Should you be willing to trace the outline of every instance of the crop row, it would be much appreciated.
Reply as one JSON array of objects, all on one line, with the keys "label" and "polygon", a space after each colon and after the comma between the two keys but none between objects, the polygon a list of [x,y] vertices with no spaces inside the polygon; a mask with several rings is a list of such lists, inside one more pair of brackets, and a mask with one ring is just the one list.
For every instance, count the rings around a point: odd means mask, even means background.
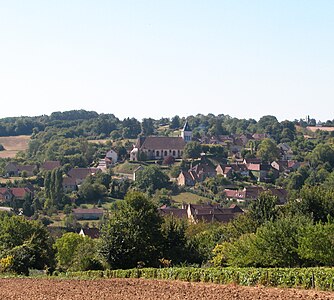
[{"label": "crop row", "polygon": [[262,285],[276,287],[295,287],[308,289],[313,288],[321,290],[334,290],[334,268],[232,268],[227,268],[147,268],[139,269],[117,270],[96,271],[74,272],[69,272],[65,274],[58,274],[64,276],[71,278],[87,278],[91,279],[100,278],[136,278],[155,279],[178,280],[193,282],[202,282],[222,284],[227,284],[231,283],[248,286]]}]

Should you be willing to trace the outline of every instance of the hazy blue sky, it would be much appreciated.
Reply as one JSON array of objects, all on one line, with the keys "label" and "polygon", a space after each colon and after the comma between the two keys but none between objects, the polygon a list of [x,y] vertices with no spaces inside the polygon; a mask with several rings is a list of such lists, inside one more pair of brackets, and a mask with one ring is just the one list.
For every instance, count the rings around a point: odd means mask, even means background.
[{"label": "hazy blue sky", "polygon": [[0,117],[26,115],[37,115],[73,109],[83,109],[115,114],[118,118],[131,117],[170,117],[176,115],[184,116],[200,113],[228,114],[237,117],[257,119],[266,114],[276,115],[279,120],[301,118],[308,114],[319,120],[334,119],[334,0],[314,0],[243,0],[164,0],[117,0],[0,0]]}]

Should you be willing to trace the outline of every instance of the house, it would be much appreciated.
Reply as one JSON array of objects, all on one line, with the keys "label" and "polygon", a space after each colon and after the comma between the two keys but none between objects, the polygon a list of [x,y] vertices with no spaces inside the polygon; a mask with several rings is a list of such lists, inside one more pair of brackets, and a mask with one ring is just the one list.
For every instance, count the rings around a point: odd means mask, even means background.
[{"label": "house", "polygon": [[242,163],[237,163],[239,162],[235,163],[234,163],[230,165],[232,168],[234,173],[239,175],[243,177],[248,177],[249,175],[249,171],[246,164]]},{"label": "house", "polygon": [[118,159],[118,155],[115,151],[111,149],[112,150],[110,150],[106,153],[105,158],[106,167],[109,167],[117,163]]},{"label": "house", "polygon": [[13,197],[13,195],[10,190],[9,188],[0,188],[0,202],[6,202],[10,201]]},{"label": "house", "polygon": [[187,211],[185,208],[178,208],[163,206],[158,209],[159,213],[164,217],[168,216],[172,216],[181,219],[186,219],[188,218]]},{"label": "house", "polygon": [[196,182],[201,182],[205,180],[206,178],[211,177],[215,177],[217,173],[216,172],[215,168],[214,168],[209,164],[203,161],[198,164],[193,167],[192,167],[187,171],[181,171],[177,179],[177,181],[178,185],[183,186],[194,186]]},{"label": "house", "polygon": [[293,150],[291,148],[287,143],[281,143],[276,146],[279,148],[281,155],[282,160],[292,160],[294,156]]},{"label": "house", "polygon": [[84,237],[88,237],[92,239],[96,239],[100,237],[100,230],[97,228],[81,228],[79,234],[80,235]]},{"label": "house", "polygon": [[221,175],[225,178],[227,178],[231,179],[233,176],[233,168],[231,166],[225,165],[220,165],[220,164],[216,167],[216,171],[217,175]]},{"label": "house", "polygon": [[34,175],[37,168],[35,165],[18,165],[19,174],[21,177],[24,173],[27,176],[32,176]]},{"label": "house", "polygon": [[50,161],[46,161],[40,166],[40,170],[43,171],[51,171],[60,167],[61,167],[61,165],[60,161],[52,161],[48,160]]},{"label": "house", "polygon": [[197,178],[198,178],[198,181],[203,181],[207,178],[211,177],[215,177],[217,174],[215,168],[213,167],[208,163],[202,160],[203,161],[198,164],[197,164],[193,167],[189,169],[189,172],[193,172],[195,173]]},{"label": "house", "polygon": [[25,187],[12,187],[14,188],[10,188],[11,192],[13,195],[15,199],[23,201],[26,197],[28,195],[33,195],[33,193],[29,188]]},{"label": "house", "polygon": [[77,189],[77,182],[75,178],[70,177],[66,176],[68,177],[63,177],[63,179],[62,186],[65,193],[70,192],[76,191]]},{"label": "house", "polygon": [[76,180],[76,184],[79,185],[83,182],[85,178],[91,175],[91,176],[95,176],[94,175],[101,172],[101,169],[97,168],[73,168],[68,172],[68,176]]},{"label": "house", "polygon": [[182,208],[175,208],[163,206],[164,207],[159,208],[159,213],[163,216],[173,216],[180,219],[187,219],[192,223],[205,222],[222,222],[226,223],[243,213],[243,211],[240,207],[236,205],[232,205],[228,208],[224,208],[219,205],[207,204],[199,205],[191,204],[187,204],[183,203]]},{"label": "house", "polygon": [[14,162],[9,162],[5,167],[5,171],[7,176],[17,176],[19,175],[19,171],[18,164]]},{"label": "house", "polygon": [[20,165],[15,162],[9,162],[5,167],[5,172],[7,176],[19,176],[23,174],[24,173],[28,176],[33,176],[36,169],[36,166],[32,165]]},{"label": "house", "polygon": [[187,142],[191,141],[192,137],[192,132],[189,125],[187,121],[181,131],[181,137],[152,136],[144,137],[139,137],[130,154],[130,160],[133,161],[143,160],[144,158],[150,160],[162,160],[168,156],[171,156],[177,159],[182,157],[184,148]]},{"label": "house", "polygon": [[[107,168],[107,163],[109,159],[105,158],[106,159],[101,159],[99,160],[97,168],[98,168],[103,172],[105,172]],[[110,164],[109,166],[111,165],[111,161],[109,162]]]},{"label": "house", "polygon": [[[270,175],[277,179],[278,175],[278,171],[271,166],[270,164],[262,163],[249,163],[248,165],[247,163],[247,168],[256,179],[260,182],[269,182],[273,179],[270,176]],[[270,173],[271,171],[271,175]]]},{"label": "house", "polygon": [[140,171],[144,169],[145,168],[141,165],[137,167],[133,172],[133,181],[136,181],[136,174]]},{"label": "house", "polygon": [[197,175],[192,172],[185,171],[181,171],[178,177],[177,178],[177,184],[180,186],[194,186],[197,180]]},{"label": "house", "polygon": [[183,206],[187,211],[188,218],[191,222],[196,223],[203,221],[204,222],[220,222],[227,223],[235,218],[239,215],[243,213],[243,210],[239,206],[235,205],[228,208],[224,208],[219,205],[207,204],[199,205],[191,204],[187,204]]},{"label": "house", "polygon": [[300,162],[292,160],[281,160],[277,161],[273,161],[271,164],[272,167],[276,170],[281,173],[289,173],[289,172],[297,170],[301,165]]},{"label": "house", "polygon": [[271,192],[272,194],[278,198],[278,204],[285,204],[287,201],[288,197],[288,193],[285,189],[281,188],[268,188],[267,190]]},{"label": "house", "polygon": [[278,204],[282,204],[286,202],[287,200],[288,195],[286,190],[285,189],[277,188],[264,188],[260,186],[248,186],[241,190],[224,189],[225,196],[227,200],[237,200],[238,202],[251,201],[257,199],[261,193],[268,191],[272,193],[272,195],[277,196],[278,200]]},{"label": "house", "polygon": [[33,195],[33,193],[29,188],[25,187],[14,187],[12,188],[0,188],[0,202],[8,202],[13,200],[14,199],[22,201],[24,201],[27,195]]},{"label": "house", "polygon": [[243,162],[245,165],[252,164],[259,164],[263,161],[261,159],[257,158],[244,158]]},{"label": "house", "polygon": [[103,215],[103,210],[98,208],[88,209],[77,208],[72,210],[73,214],[76,218],[78,220],[99,220]]},{"label": "house", "polygon": [[249,140],[253,139],[252,135],[248,134],[242,134],[240,135],[234,135],[234,144],[242,147],[246,147],[247,143],[248,145]]}]

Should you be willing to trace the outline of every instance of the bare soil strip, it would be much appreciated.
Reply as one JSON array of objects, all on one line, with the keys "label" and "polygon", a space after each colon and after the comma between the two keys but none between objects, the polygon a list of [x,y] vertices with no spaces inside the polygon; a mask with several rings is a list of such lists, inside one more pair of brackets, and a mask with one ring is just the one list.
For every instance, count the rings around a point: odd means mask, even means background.
[{"label": "bare soil strip", "polygon": [[133,300],[180,299],[190,300],[205,299],[211,300],[215,299],[234,300],[250,300],[254,299],[263,300],[270,300],[275,299],[279,300],[310,299],[324,300],[325,299],[334,299],[334,293],[330,292],[322,292],[314,290],[282,289],[276,288],[254,287],[244,287],[232,285],[224,285],[182,282],[178,281],[147,280],[143,279],[109,279],[87,280],[69,280],[21,278],[13,279],[0,279],[0,299],[5,300],[25,300],[29,299],[40,300],[72,300],[77,299],[86,300],[90,299],[99,300],[109,299],[118,300],[129,299]]}]

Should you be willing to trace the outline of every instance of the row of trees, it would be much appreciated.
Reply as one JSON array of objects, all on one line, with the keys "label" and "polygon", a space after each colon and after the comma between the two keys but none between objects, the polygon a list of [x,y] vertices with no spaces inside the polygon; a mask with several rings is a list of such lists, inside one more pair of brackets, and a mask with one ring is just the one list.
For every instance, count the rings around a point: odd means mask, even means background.
[{"label": "row of trees", "polygon": [[[37,134],[42,131],[47,131],[55,129],[61,132],[68,137],[74,138],[79,137],[103,138],[110,137],[114,139],[121,138],[136,138],[139,134],[146,135],[150,135],[155,133],[158,127],[167,125],[167,129],[163,132],[167,135],[173,131],[182,127],[186,119],[178,116],[177,115],[171,118],[162,118],[158,121],[151,118],[145,118],[141,122],[134,118],[127,118],[120,120],[112,114],[99,114],[93,111],[77,110],[63,112],[55,112],[48,116],[47,115],[32,117],[5,118],[0,120],[0,136]],[[188,116],[187,119],[195,135],[207,135],[214,136],[227,134],[262,133],[270,134],[273,139],[277,142],[284,141],[293,141],[296,137],[297,133],[295,127],[296,124],[302,124],[298,121],[287,121],[279,122],[275,116],[264,116],[257,121],[253,119],[239,119],[221,114],[217,115],[211,114],[206,115],[198,114],[195,116]]]}]

